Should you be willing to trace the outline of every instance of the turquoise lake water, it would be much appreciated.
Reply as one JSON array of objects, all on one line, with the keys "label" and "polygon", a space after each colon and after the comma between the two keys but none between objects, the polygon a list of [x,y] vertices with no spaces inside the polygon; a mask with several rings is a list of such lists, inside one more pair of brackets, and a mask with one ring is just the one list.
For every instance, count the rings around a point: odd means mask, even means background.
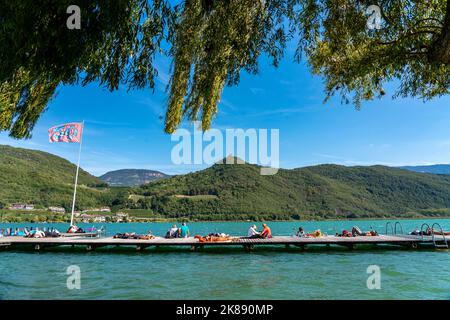
[{"label": "turquoise lake water", "polygon": [[[188,248],[169,249],[164,248],[154,249],[150,248],[143,252],[122,248],[100,249],[94,252],[57,248],[42,252],[10,250],[0,252],[0,299],[250,299],[450,299],[450,252],[446,250],[415,250],[399,248],[388,249],[382,248],[349,250],[344,248],[311,248],[303,252],[297,248],[259,248],[248,254],[241,247],[208,249],[198,252],[190,252]],[[363,230],[371,227],[384,234],[386,221],[370,221],[282,222],[269,223],[274,235],[291,235],[293,228],[303,226],[308,232],[318,228],[330,235],[358,224]],[[244,222],[189,223],[192,234],[206,234],[212,232],[224,232],[233,235],[245,235],[250,223]],[[150,230],[157,235],[163,235],[172,223],[152,223],[146,224],[130,223],[126,224],[105,224],[109,235],[124,231],[142,233]],[[366,283],[368,276],[367,269],[368,265],[378,265],[381,271],[381,289],[368,290]],[[69,290],[66,284],[68,276],[65,271],[71,265],[79,266],[81,273],[81,289]],[[439,222],[446,230],[450,230],[450,219],[437,220],[414,220],[400,221],[405,232],[421,227],[422,222]],[[33,226],[47,227],[55,226],[61,230],[67,229],[68,224],[34,224]],[[33,224],[0,224],[0,228],[22,226]]]}]

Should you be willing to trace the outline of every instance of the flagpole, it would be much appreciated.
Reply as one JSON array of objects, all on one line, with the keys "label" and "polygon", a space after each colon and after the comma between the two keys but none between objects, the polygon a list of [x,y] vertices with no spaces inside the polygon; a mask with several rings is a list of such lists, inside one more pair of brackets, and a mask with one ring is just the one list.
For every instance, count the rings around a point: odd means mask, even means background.
[{"label": "flagpole", "polygon": [[74,225],[74,216],[75,206],[77,187],[78,177],[80,164],[81,152],[82,144],[84,129],[84,119],[82,122],[82,130],[80,138],[79,152],[78,156],[78,160],[76,173],[74,189],[73,199],[71,215],[71,219],[70,224],[71,226]]}]

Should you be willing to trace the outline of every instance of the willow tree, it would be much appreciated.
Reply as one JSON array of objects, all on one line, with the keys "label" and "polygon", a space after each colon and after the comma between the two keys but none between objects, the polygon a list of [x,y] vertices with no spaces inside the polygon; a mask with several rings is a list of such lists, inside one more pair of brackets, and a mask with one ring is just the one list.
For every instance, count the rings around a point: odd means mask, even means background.
[{"label": "willow tree", "polygon": [[[152,63],[156,54],[169,55],[173,61],[166,117],[165,132],[172,133],[184,119],[201,119],[203,130],[208,129],[215,114],[224,87],[238,84],[240,72],[258,73],[258,57],[268,55],[276,66],[283,56],[287,42],[293,39],[298,41],[295,60],[305,59],[314,73],[322,76],[325,82],[325,95],[327,99],[336,94],[340,95],[344,103],[352,102],[358,109],[364,100],[370,100],[385,94],[383,87],[387,82],[397,79],[398,87],[393,96],[411,96],[427,100],[448,93],[450,82],[450,0],[407,1],[403,0],[369,1],[333,0],[193,0],[178,1],[173,7],[167,1],[133,0],[77,1],[82,11],[82,30],[70,30],[64,28],[67,18],[66,9],[70,2],[63,0],[24,1],[17,3],[0,3],[0,130],[9,131],[11,136],[19,138],[28,137],[33,126],[60,84],[69,84],[97,82],[111,90],[116,90],[121,83],[131,88],[153,88],[157,71]],[[375,29],[368,27],[368,21],[379,13],[381,23]],[[366,12],[369,5],[377,5],[378,12]]]},{"label": "willow tree", "polygon": [[154,88],[154,81],[157,71],[153,65],[154,54],[160,54],[161,42],[170,37],[170,28],[173,11],[165,1],[129,0],[81,0],[75,1],[81,10],[81,29],[68,29],[67,22],[71,15],[67,13],[68,7],[74,3],[69,0],[23,0],[19,1],[0,1],[0,130],[9,131],[11,136],[17,138],[29,137],[34,125],[49,102],[54,96],[59,85],[87,84],[91,82],[96,82],[112,91],[118,89],[122,82],[130,88]]}]

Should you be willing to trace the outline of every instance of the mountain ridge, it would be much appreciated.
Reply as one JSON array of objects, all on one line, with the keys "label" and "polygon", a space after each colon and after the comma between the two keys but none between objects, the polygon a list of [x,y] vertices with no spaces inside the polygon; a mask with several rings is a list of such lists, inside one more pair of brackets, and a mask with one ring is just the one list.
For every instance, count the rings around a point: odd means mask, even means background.
[{"label": "mountain ridge", "polygon": [[426,173],[441,174],[450,174],[450,164],[436,164],[432,165],[427,165],[407,166],[402,166],[398,168],[400,168],[411,171],[418,172]]},{"label": "mountain ridge", "polygon": [[[187,174],[173,176],[136,187],[112,187],[81,169],[80,174],[76,209],[80,210],[102,206],[110,206],[115,211],[129,210],[142,213],[145,217],[179,218],[198,220],[262,220],[367,218],[443,216],[450,216],[450,176],[416,172],[378,165],[349,167],[335,164],[327,164],[291,169],[280,169],[276,175],[264,176],[260,174],[260,166],[253,164],[216,164],[208,168]],[[45,152],[0,145],[0,204],[31,203],[41,207],[60,206],[70,209],[73,192],[73,184],[76,166],[65,159]]]},{"label": "mountain ridge", "polygon": [[171,216],[186,215],[200,218],[212,213],[220,217],[231,215],[236,217],[253,219],[258,215],[271,219],[280,218],[286,219],[302,217],[338,218],[355,217],[380,217],[393,214],[401,216],[409,212],[417,212],[430,209],[450,208],[450,176],[431,175],[378,165],[368,167],[362,166],[347,167],[340,165],[330,164],[291,169],[280,169],[275,176],[260,176],[260,166],[252,164],[229,165],[225,164],[215,164],[209,168],[189,174],[176,176],[132,189],[133,193],[142,196],[134,206]]},{"label": "mountain ridge", "polygon": [[154,181],[155,181],[169,177],[170,176],[159,171],[146,169],[121,169],[117,170],[109,171],[98,178],[107,183],[111,186],[137,186]]}]

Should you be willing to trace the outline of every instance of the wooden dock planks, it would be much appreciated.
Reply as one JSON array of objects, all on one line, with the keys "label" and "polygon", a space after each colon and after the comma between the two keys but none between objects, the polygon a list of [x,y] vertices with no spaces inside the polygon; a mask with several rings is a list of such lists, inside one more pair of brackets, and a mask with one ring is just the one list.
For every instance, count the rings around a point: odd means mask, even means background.
[{"label": "wooden dock planks", "polygon": [[[151,240],[125,239],[116,239],[112,237],[91,238],[81,237],[37,238],[11,237],[6,237],[0,238],[0,247],[9,247],[29,245],[38,248],[60,246],[85,246],[89,250],[93,250],[98,247],[113,246],[135,246],[140,250],[150,246],[190,246],[191,248],[213,246],[237,246],[252,247],[256,245],[260,246],[283,245],[288,246],[290,245],[302,247],[308,245],[337,245],[351,247],[362,244],[388,244],[393,245],[417,247],[418,244],[433,244],[433,237],[427,237],[403,235],[379,235],[381,236],[363,237],[345,237],[327,236],[316,238],[303,238],[288,236],[278,236],[268,239],[257,239],[239,238],[237,237],[230,242],[200,242],[194,238],[187,238],[167,239],[158,237]],[[436,241],[443,241],[443,236],[436,236]],[[450,237],[446,236],[447,240],[450,241]]]}]

